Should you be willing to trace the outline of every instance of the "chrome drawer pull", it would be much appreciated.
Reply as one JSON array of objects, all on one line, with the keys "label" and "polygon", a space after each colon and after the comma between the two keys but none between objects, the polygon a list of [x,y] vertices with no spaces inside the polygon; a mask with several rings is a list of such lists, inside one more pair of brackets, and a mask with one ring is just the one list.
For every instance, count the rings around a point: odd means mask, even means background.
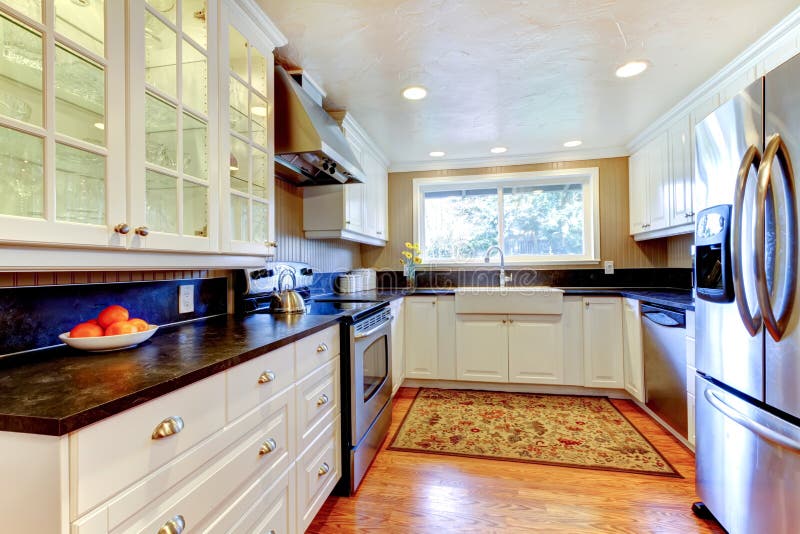
[{"label": "chrome drawer pull", "polygon": [[181,515],[177,515],[168,521],[158,530],[157,534],[180,534],[184,531],[185,525],[185,518]]},{"label": "chrome drawer pull", "polygon": [[264,456],[276,450],[277,446],[276,441],[272,438],[268,438],[262,445],[259,451],[259,456]]},{"label": "chrome drawer pull", "polygon": [[330,467],[328,463],[323,463],[321,467],[320,467],[318,471],[318,475],[319,477],[327,475],[330,471]]},{"label": "chrome drawer pull", "polygon": [[275,380],[276,376],[274,372],[270,371],[265,371],[259,376],[258,381],[259,384],[263,384],[271,382]]},{"label": "chrome drawer pull", "polygon": [[155,427],[151,437],[154,440],[162,439],[178,433],[182,431],[184,427],[184,422],[182,418],[178,416],[172,416],[165,419]]},{"label": "chrome drawer pull", "polygon": [[320,407],[328,403],[330,399],[329,398],[326,394],[322,394],[318,399],[317,402],[317,406]]},{"label": "chrome drawer pull", "polygon": [[327,344],[323,343],[322,343],[317,347],[316,352],[319,353],[325,352],[329,349],[328,348]]}]

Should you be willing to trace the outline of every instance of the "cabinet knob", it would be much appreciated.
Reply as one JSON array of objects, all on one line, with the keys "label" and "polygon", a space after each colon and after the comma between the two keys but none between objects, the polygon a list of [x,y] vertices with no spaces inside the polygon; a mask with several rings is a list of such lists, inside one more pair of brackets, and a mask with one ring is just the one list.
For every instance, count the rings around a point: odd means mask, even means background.
[{"label": "cabinet knob", "polygon": [[258,452],[259,457],[264,456],[276,450],[277,446],[276,440],[272,438],[268,438],[262,445]]},{"label": "cabinet knob", "polygon": [[180,416],[172,416],[165,419],[155,427],[151,437],[154,440],[162,439],[181,432],[184,427],[184,422]]},{"label": "cabinet knob", "polygon": [[319,353],[327,352],[328,348],[327,344],[323,343],[322,343],[316,348],[316,352]]},{"label": "cabinet knob", "polygon": [[180,534],[184,531],[185,525],[185,518],[181,515],[177,515],[168,521],[159,529],[157,534]]},{"label": "cabinet knob", "polygon": [[322,476],[326,475],[330,472],[330,468],[329,464],[326,462],[321,465],[321,466],[318,471],[318,476]]},{"label": "cabinet knob", "polygon": [[265,371],[259,376],[258,381],[259,384],[265,384],[271,382],[275,380],[276,376],[274,372],[267,370],[269,371]]},{"label": "cabinet knob", "polygon": [[146,237],[149,233],[149,228],[145,226],[141,226],[136,228],[134,230],[136,234],[142,237]]},{"label": "cabinet knob", "polygon": [[114,228],[114,232],[124,235],[129,233],[130,229],[129,225],[125,223],[119,223],[121,224],[117,224]]},{"label": "cabinet knob", "polygon": [[590,306],[590,302],[586,301],[585,304],[586,307],[589,307]]},{"label": "cabinet knob", "polygon": [[506,324],[507,321],[504,319],[502,320],[502,324]]},{"label": "cabinet knob", "polygon": [[318,399],[316,404],[319,407],[326,405],[329,401],[330,400],[328,396],[326,394],[322,394]]}]

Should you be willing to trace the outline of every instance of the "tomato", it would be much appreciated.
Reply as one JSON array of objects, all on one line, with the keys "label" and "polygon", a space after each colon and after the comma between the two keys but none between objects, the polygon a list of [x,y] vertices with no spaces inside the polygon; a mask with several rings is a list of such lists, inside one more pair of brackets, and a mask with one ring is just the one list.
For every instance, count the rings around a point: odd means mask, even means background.
[{"label": "tomato", "polygon": [[126,334],[137,333],[138,331],[137,327],[133,324],[126,320],[116,322],[108,326],[105,330],[105,336],[110,336]]},{"label": "tomato", "polygon": [[101,311],[97,319],[99,326],[107,328],[114,323],[126,321],[129,319],[129,313],[127,309],[118,305],[112,305]]},{"label": "tomato", "polygon": [[149,326],[147,322],[142,319],[138,318],[128,319],[128,322],[136,327],[139,332],[142,332],[148,330]]},{"label": "tomato", "polygon": [[77,325],[71,330],[69,334],[71,338],[99,337],[104,335],[104,330],[98,324],[92,324],[88,322],[84,322]]}]

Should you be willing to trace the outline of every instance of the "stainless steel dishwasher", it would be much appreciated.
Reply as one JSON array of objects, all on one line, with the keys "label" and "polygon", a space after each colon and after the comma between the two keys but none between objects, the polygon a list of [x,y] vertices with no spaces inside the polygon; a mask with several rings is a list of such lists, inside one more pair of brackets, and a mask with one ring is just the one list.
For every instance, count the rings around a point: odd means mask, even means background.
[{"label": "stainless steel dishwasher", "polygon": [[641,308],[643,344],[646,405],[677,432],[686,438],[688,429],[687,415],[685,331],[685,311],[642,302]]}]

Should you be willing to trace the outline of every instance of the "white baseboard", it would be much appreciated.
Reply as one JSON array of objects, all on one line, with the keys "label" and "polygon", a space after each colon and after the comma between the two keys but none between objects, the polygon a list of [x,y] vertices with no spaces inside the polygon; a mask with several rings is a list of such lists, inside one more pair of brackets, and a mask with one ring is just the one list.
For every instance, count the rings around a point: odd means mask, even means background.
[{"label": "white baseboard", "polygon": [[587,388],[579,386],[500,383],[442,380],[407,379],[402,382],[401,387],[407,387],[418,388],[422,387],[448,389],[465,389],[509,392],[592,396],[603,396],[612,398],[634,400],[625,390],[615,389]]}]

